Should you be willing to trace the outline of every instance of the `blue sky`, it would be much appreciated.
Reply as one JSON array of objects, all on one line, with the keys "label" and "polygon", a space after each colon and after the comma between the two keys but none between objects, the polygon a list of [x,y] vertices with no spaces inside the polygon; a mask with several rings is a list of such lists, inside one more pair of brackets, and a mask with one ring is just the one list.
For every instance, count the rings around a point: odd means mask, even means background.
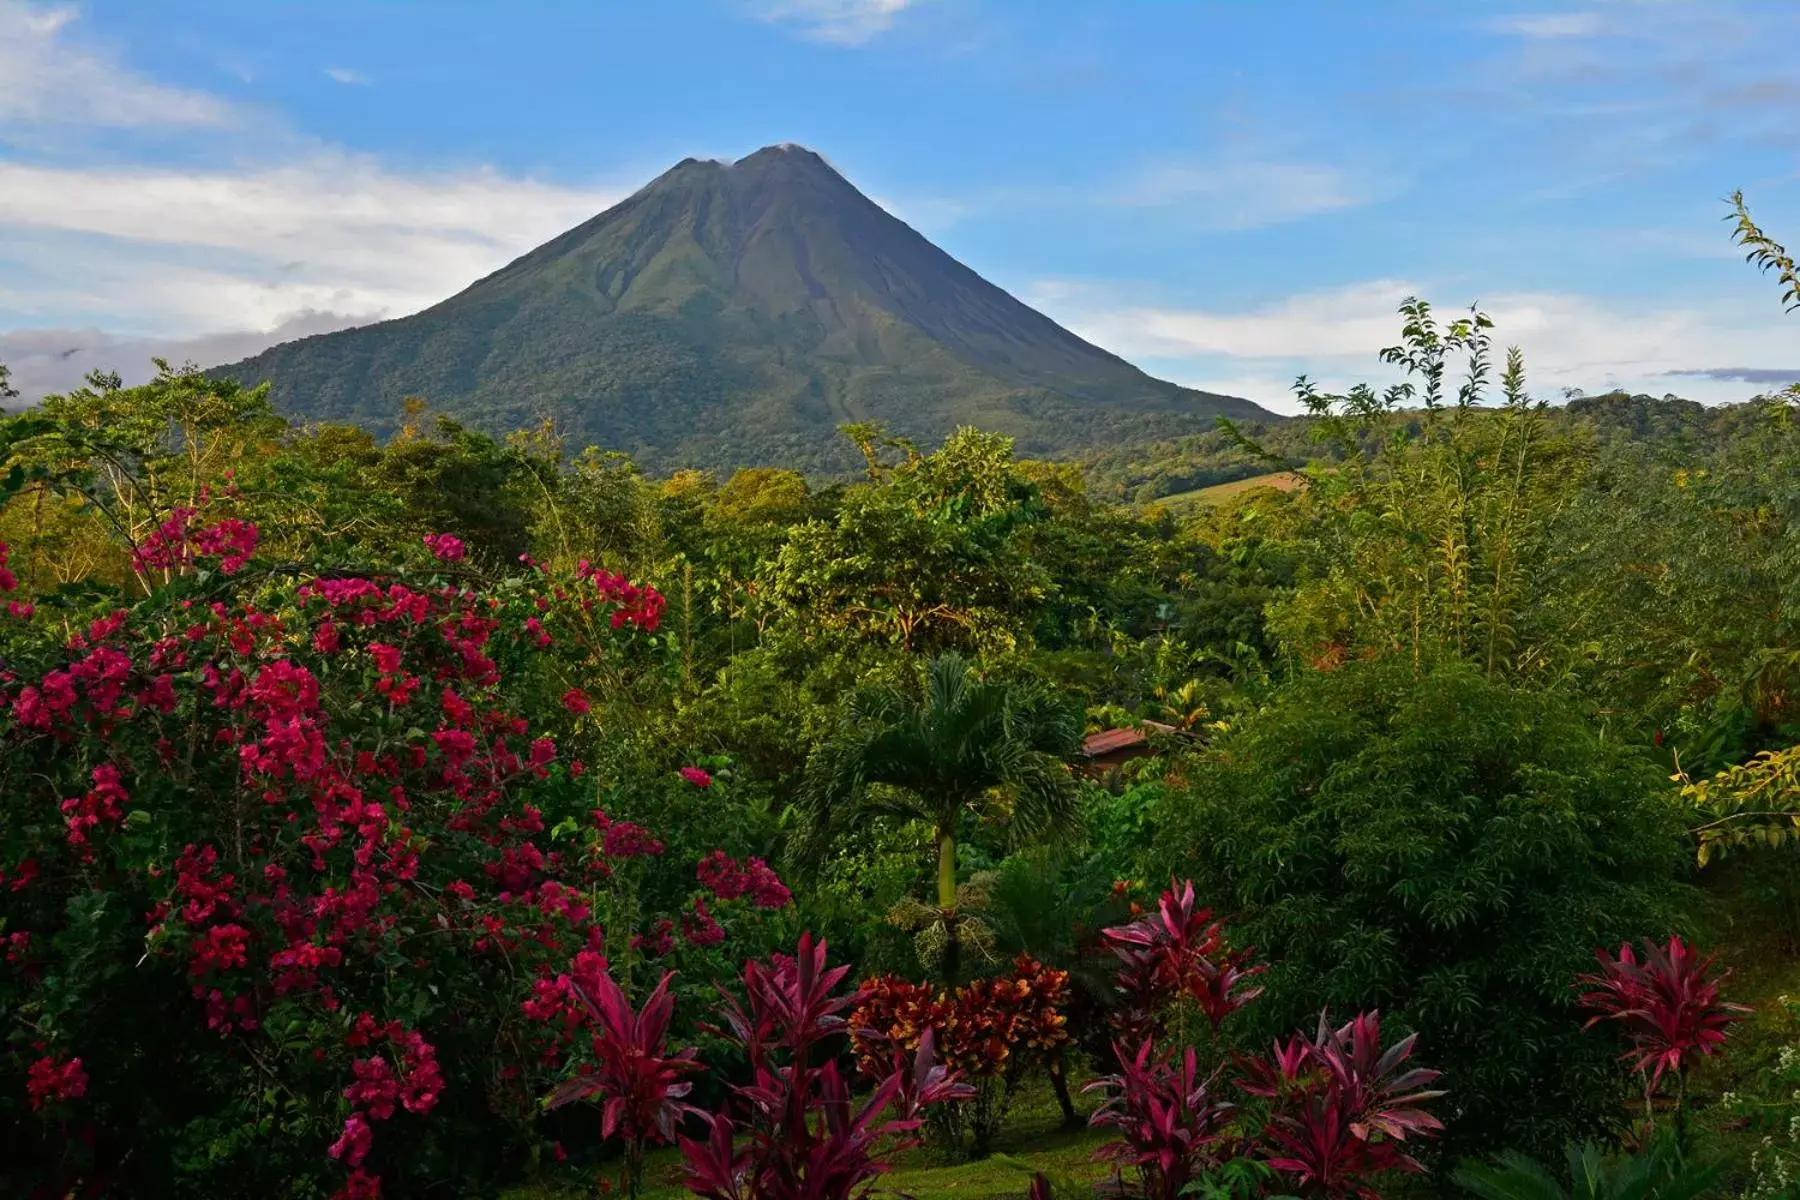
[{"label": "blue sky", "polygon": [[92,0],[79,4],[0,0],[0,353],[31,392],[66,385],[92,365],[138,371],[150,352],[219,362],[289,336],[418,310],[622,197],[684,156],[734,158],[782,140],[815,147],[865,191],[976,269],[1082,334],[1162,376],[1280,406],[1300,371],[1337,386],[1384,377],[1374,355],[1395,336],[1394,307],[1414,291],[1449,309],[1478,301],[1498,318],[1500,338],[1523,345],[1538,394],[1618,385],[1715,401],[1742,399],[1800,367],[1800,323],[1730,245],[1721,197],[1741,186],[1770,231],[1800,244],[1800,4],[1656,0],[1452,4],[1438,0],[487,0]]}]

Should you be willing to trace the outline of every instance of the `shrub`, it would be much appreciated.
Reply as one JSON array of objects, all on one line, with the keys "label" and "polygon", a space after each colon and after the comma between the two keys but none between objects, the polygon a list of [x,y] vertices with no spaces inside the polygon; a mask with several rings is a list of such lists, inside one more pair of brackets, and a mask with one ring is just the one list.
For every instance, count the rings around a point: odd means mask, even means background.
[{"label": "shrub", "polygon": [[889,1045],[914,1053],[933,1036],[938,1053],[960,1078],[972,1082],[967,1104],[945,1105],[932,1113],[947,1143],[960,1150],[967,1131],[969,1153],[986,1156],[1018,1088],[1030,1069],[1048,1064],[1069,1040],[1065,1008],[1068,996],[1068,973],[1020,955],[1010,976],[977,980],[948,993],[892,976],[868,980],[849,1022],[854,1031],[875,1036],[860,1049],[859,1066],[865,1076],[875,1080],[891,1069],[881,1048]]},{"label": "shrub", "polygon": [[865,1053],[887,1051],[887,1066],[868,1097],[857,1103],[834,1057],[815,1064],[815,1051],[851,1029],[844,1015],[860,997],[837,991],[849,967],[827,967],[826,946],[804,933],[794,956],[746,963],[742,976],[748,1004],[740,1005],[728,995],[722,1010],[729,1036],[750,1062],[752,1082],[733,1089],[738,1102],[736,1121],[727,1111],[700,1114],[710,1133],[706,1141],[682,1139],[690,1191],[708,1200],[844,1200],[866,1194],[869,1184],[888,1169],[887,1157],[908,1145],[926,1107],[967,1098],[970,1089],[933,1060],[932,1035],[925,1032],[912,1055],[865,1030],[858,1039]]},{"label": "shrub", "polygon": [[1663,771],[1598,733],[1571,709],[1452,665],[1416,679],[1405,663],[1358,663],[1298,680],[1191,767],[1186,788],[1171,793],[1162,810],[1168,859],[1192,866],[1197,883],[1251,941],[1280,951],[1258,981],[1266,990],[1243,1030],[1262,1040],[1311,1022],[1321,1010],[1381,1009],[1388,1023],[1421,1034],[1454,1088],[1446,1141],[1465,1154],[1518,1146],[1542,1154],[1616,1123],[1622,1070],[1608,1047],[1582,1036],[1570,980],[1591,961],[1592,948],[1679,926],[1686,853]]},{"label": "shrub", "polygon": [[[673,917],[619,903],[662,849],[652,833],[596,807],[597,781],[565,749],[575,714],[554,699],[569,689],[568,671],[656,623],[661,597],[603,573],[532,574],[490,591],[452,578],[453,552],[429,579],[291,576],[244,568],[245,530],[176,552],[186,526],[168,531],[169,580],[140,605],[78,623],[14,614],[0,631],[0,932],[9,951],[0,972],[0,1008],[11,1016],[0,1071],[7,1176],[18,1188],[104,1186],[140,1194],[375,1194],[383,1179],[405,1190],[448,1179],[479,1187],[535,1153],[537,1106],[586,1024],[571,976],[605,971],[607,949],[624,961],[674,948]],[[698,896],[689,919],[731,922],[754,901],[714,893],[712,910]],[[193,558],[232,555],[230,580]]]},{"label": "shrub", "polygon": [[1579,997],[1581,1006],[1597,1013],[1588,1023],[1590,1027],[1602,1021],[1618,1022],[1633,1046],[1625,1057],[1643,1080],[1646,1121],[1654,1127],[1653,1097],[1666,1073],[1675,1077],[1677,1094],[1677,1139],[1685,1141],[1688,1106],[1686,1078],[1696,1059],[1712,1055],[1725,1043],[1728,1028],[1752,1010],[1721,999],[1720,988],[1726,973],[1713,974],[1714,955],[1702,956],[1675,935],[1664,946],[1645,941],[1641,963],[1629,944],[1621,945],[1616,955],[1596,951],[1601,970],[1577,980],[1588,989]]},{"label": "shrub", "polygon": [[[1217,1042],[1218,1025],[1258,996],[1256,990],[1217,987],[1228,974],[1215,959],[1225,946],[1224,928],[1196,907],[1192,881],[1165,890],[1154,912],[1132,925],[1104,931],[1122,965],[1117,986],[1125,1002],[1119,1028],[1137,1043],[1114,1042],[1118,1071],[1088,1085],[1108,1097],[1089,1123],[1118,1130],[1121,1139],[1102,1148],[1098,1155],[1136,1173],[1131,1184],[1116,1169],[1111,1191],[1147,1200],[1174,1200],[1181,1195],[1261,1195],[1276,1176],[1302,1196],[1377,1198],[1372,1182],[1383,1173],[1423,1169],[1403,1147],[1410,1135],[1435,1135],[1443,1126],[1424,1106],[1444,1093],[1424,1090],[1439,1074],[1424,1068],[1403,1069],[1417,1035],[1383,1048],[1379,1014],[1366,1012],[1336,1030],[1321,1013],[1316,1035],[1276,1043],[1270,1060],[1225,1054]],[[1206,1072],[1197,1049],[1158,1053],[1156,1039],[1166,1027],[1161,1009],[1197,992],[1229,1000],[1217,1008]],[[1239,982],[1253,973],[1243,951],[1228,956]],[[1227,1098],[1232,1092],[1261,1104],[1254,1112]]]}]

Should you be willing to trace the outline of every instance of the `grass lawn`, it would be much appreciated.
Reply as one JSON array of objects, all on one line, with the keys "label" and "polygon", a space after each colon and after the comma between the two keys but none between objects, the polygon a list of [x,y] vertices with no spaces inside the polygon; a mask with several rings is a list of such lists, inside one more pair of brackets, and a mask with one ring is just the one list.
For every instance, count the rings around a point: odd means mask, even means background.
[{"label": "grass lawn", "polygon": [[[995,1144],[995,1156],[978,1162],[954,1161],[926,1146],[904,1154],[878,1188],[922,1200],[953,1197],[957,1200],[1024,1200],[1032,1171],[1043,1171],[1056,1179],[1100,1180],[1107,1170],[1094,1161],[1094,1151],[1109,1138],[1106,1131],[1062,1130],[1054,1096],[1046,1081],[1036,1080],[1022,1089]],[[681,1185],[682,1172],[678,1153],[669,1148],[653,1152],[647,1164],[644,1200],[676,1200],[689,1195]],[[570,1200],[597,1195],[592,1185],[570,1175],[510,1189],[503,1200]],[[1092,1108],[1094,1097],[1077,1098],[1084,1113]]]}]

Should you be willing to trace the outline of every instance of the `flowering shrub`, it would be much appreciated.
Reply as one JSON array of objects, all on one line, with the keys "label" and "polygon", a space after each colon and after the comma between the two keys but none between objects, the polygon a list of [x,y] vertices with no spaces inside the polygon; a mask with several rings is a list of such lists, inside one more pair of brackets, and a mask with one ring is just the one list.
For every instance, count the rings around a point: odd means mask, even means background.
[{"label": "flowering shrub", "polygon": [[974,1082],[969,1105],[948,1105],[932,1113],[948,1143],[960,1147],[966,1125],[974,1154],[985,1154],[1004,1119],[1006,1109],[1029,1068],[1043,1064],[1069,1041],[1065,1012],[1069,988],[1068,974],[1020,955],[1011,976],[977,980],[948,994],[891,975],[867,981],[849,1023],[854,1031],[876,1035],[859,1046],[859,1066],[865,1076],[877,1079],[891,1067],[881,1047],[891,1046],[915,1053],[928,1036],[934,1037],[937,1053],[961,1078]]},{"label": "flowering shrub", "polygon": [[189,567],[201,559],[215,559],[224,575],[236,574],[249,563],[258,546],[259,533],[256,525],[235,517],[225,517],[208,524],[202,524],[203,515],[213,499],[210,489],[202,488],[199,506],[176,505],[167,518],[140,539],[131,554],[132,567],[141,578],[148,578],[152,571],[172,572]]},{"label": "flowering shrub", "polygon": [[[492,593],[433,580],[322,577],[279,583],[243,569],[255,531],[223,522],[197,531],[184,518],[148,549],[161,562],[217,554],[233,580],[181,575],[143,603],[72,625],[37,622],[0,632],[0,1010],[12,1015],[0,1064],[9,1176],[56,1189],[108,1181],[129,1192],[246,1194],[303,1180],[356,1197],[437,1180],[490,1178],[532,1151],[537,1099],[563,1071],[589,1021],[574,982],[635,941],[659,953],[673,921],[615,901],[662,846],[654,835],[595,806],[597,782],[567,753],[569,713],[553,702],[579,649],[656,627],[663,604],[657,592],[589,569],[558,579],[540,571]],[[743,907],[786,904],[786,889],[756,862],[725,877]],[[715,946],[725,934],[703,896],[693,896],[686,933]]]},{"label": "flowering shrub", "polygon": [[1746,1164],[1748,1177],[1739,1194],[1755,1200],[1791,1200],[1800,1195],[1800,1000],[1780,994],[1766,1014],[1774,1023],[1773,1053],[1756,1068],[1742,1073],[1740,1086],[1719,1096],[1717,1122],[1744,1129],[1755,1145]]},{"label": "flowering shrub", "polygon": [[465,546],[462,540],[452,534],[426,534],[421,541],[436,559],[446,562],[457,562],[465,556]]}]

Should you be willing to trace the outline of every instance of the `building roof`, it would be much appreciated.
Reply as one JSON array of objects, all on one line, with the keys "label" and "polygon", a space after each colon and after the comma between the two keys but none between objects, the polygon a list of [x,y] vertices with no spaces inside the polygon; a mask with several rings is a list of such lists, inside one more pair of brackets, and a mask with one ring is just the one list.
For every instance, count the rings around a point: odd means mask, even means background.
[{"label": "building roof", "polygon": [[1085,757],[1093,758],[1144,745],[1148,740],[1148,732],[1175,733],[1174,727],[1156,722],[1145,721],[1141,726],[1115,728],[1095,733],[1084,739],[1081,752]]}]

